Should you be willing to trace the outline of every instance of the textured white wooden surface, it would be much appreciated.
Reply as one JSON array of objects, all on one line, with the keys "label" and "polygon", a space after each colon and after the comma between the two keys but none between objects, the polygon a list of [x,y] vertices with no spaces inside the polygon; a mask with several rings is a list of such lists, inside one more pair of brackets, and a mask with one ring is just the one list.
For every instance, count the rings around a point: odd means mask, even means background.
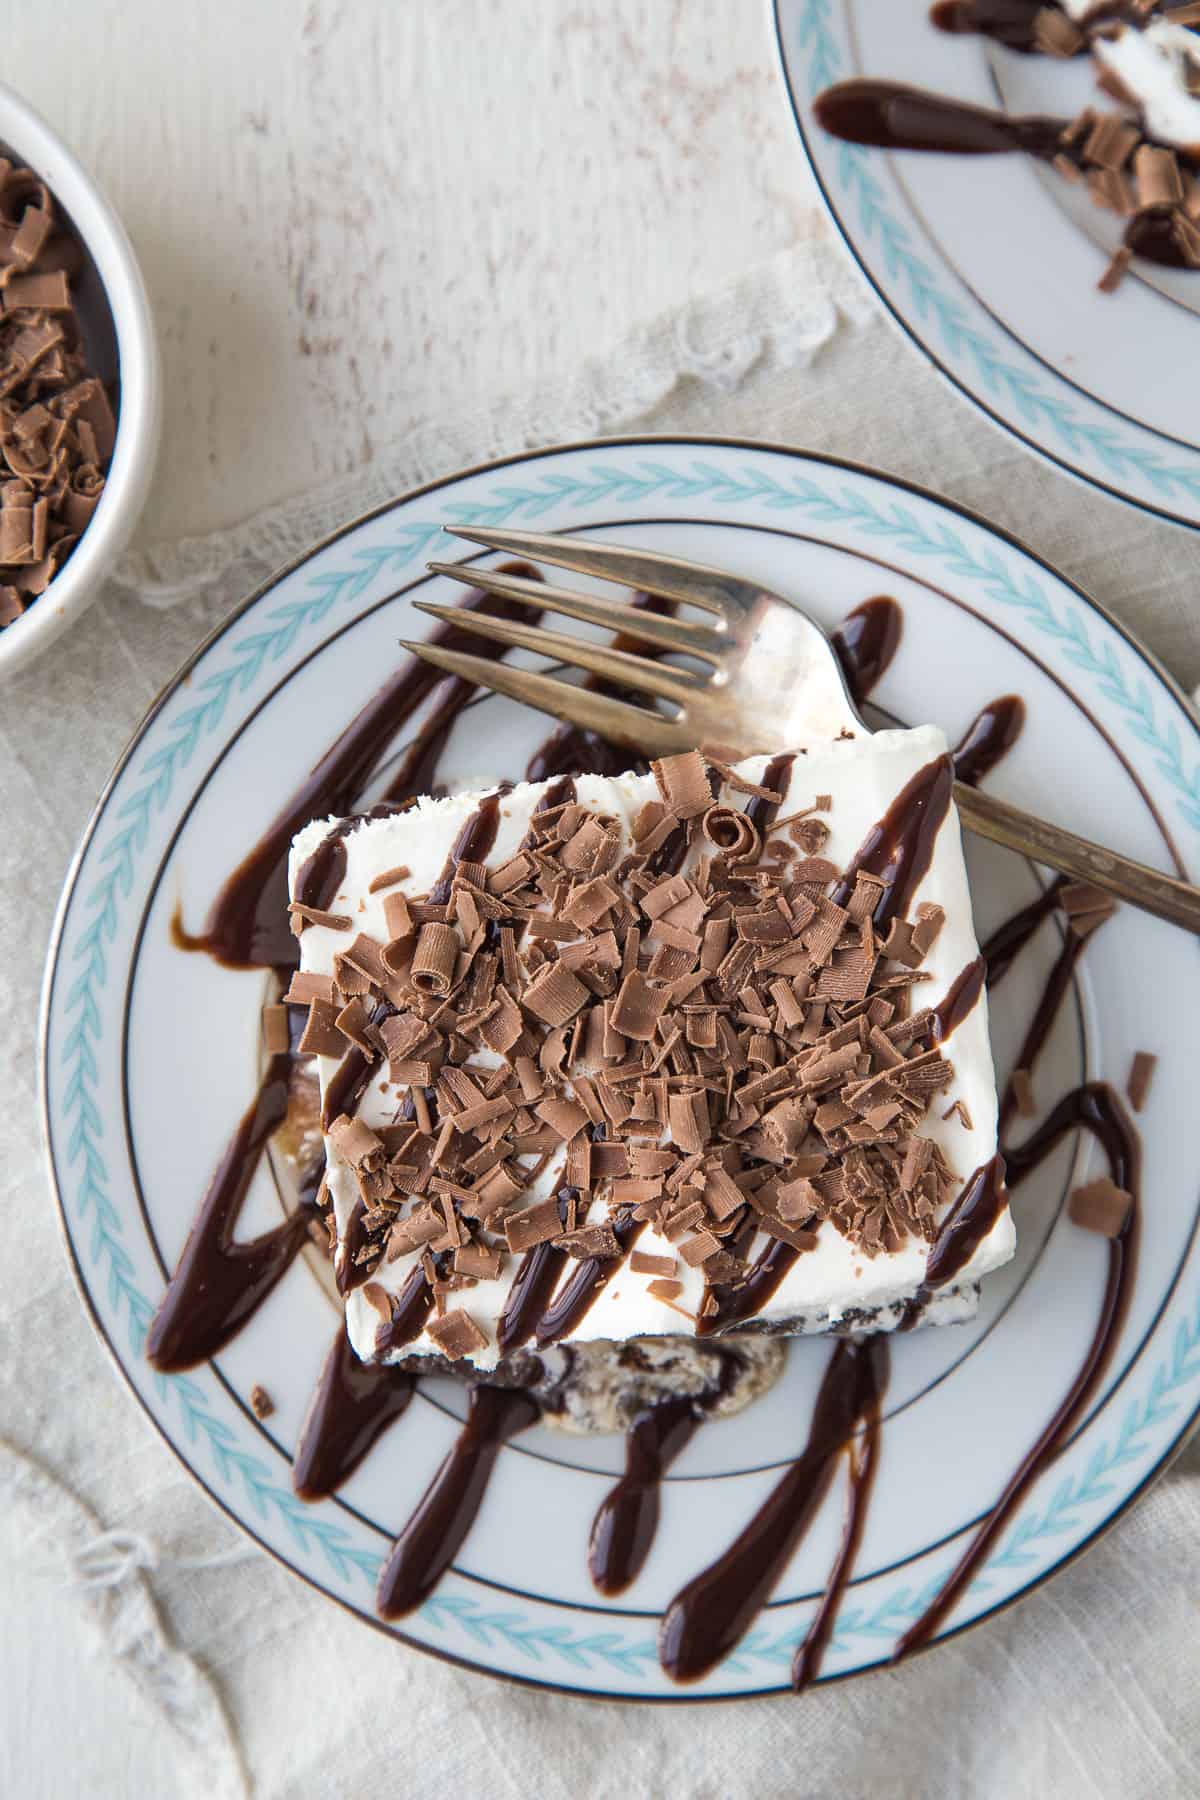
[{"label": "textured white wooden surface", "polygon": [[811,197],[777,75],[765,0],[131,0],[38,0],[7,18],[3,78],[40,108],[108,188],[140,252],[159,322],[166,374],[166,433],[158,480],[140,539],[164,539],[229,522],[264,504],[356,469],[377,448],[450,403],[457,412],[614,344],[629,327],[786,245]]}]

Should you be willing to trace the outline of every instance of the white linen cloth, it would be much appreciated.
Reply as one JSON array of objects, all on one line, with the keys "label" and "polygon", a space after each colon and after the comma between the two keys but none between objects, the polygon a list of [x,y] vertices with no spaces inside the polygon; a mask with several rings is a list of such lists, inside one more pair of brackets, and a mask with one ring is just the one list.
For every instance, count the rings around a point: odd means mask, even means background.
[{"label": "white linen cloth", "polygon": [[[927,484],[1004,524],[1130,623],[1185,684],[1200,680],[1200,637],[1193,592],[1200,561],[1196,538],[1112,503],[1046,468],[957,399],[885,319],[816,221],[798,246],[682,314],[660,319],[570,384],[514,397],[472,417],[436,421],[378,457],[362,477],[279,507],[228,533],[130,554],[107,595],[60,645],[0,697],[1,804],[7,851],[0,873],[3,1116],[0,1120],[0,1190],[9,1232],[0,1293],[0,1794],[266,1795],[487,1794],[497,1800],[591,1796],[1175,1795],[1200,1787],[1200,1678],[1193,1597],[1200,1564],[1200,1451],[1185,1452],[1141,1507],[1079,1563],[1013,1609],[904,1667],[791,1698],[670,1709],[590,1704],[485,1680],[393,1644],[337,1609],[246,1543],[201,1497],[116,1379],[72,1289],[36,1136],[36,1006],[42,953],[66,865],[103,779],[144,710],[197,640],[252,583],[336,524],[420,480],[520,447],[617,430],[745,435],[832,452]],[[45,1686],[57,1687],[66,1724],[56,1742],[28,1742],[28,1719],[53,1717]]]}]

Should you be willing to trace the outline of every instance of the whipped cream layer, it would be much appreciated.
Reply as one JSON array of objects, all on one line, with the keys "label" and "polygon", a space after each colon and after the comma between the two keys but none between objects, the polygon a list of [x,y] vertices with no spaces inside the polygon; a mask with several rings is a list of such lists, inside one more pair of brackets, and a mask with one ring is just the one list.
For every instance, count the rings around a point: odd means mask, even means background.
[{"label": "whipped cream layer", "polygon": [[1147,136],[1160,143],[1200,156],[1200,97],[1189,91],[1189,82],[1200,70],[1200,34],[1162,18],[1140,28],[1124,24],[1115,34],[1097,33],[1090,42],[1093,55],[1100,64],[1115,77],[1139,113]]},{"label": "whipped cream layer", "polygon": [[[343,828],[344,869],[325,909],[352,920],[352,932],[312,922],[300,934],[301,971],[328,978],[356,933],[387,943],[386,901],[397,893],[419,902],[444,873],[457,839],[491,789],[420,801],[403,813],[351,822]],[[921,1294],[932,1244],[912,1234],[897,1248],[870,1254],[826,1218],[747,1325],[807,1333],[851,1328],[892,1329],[905,1319],[907,1304]],[[947,750],[937,728],[850,737],[799,753],[775,789],[783,794],[776,813],[783,820],[828,795],[822,856],[843,870],[907,784]],[[935,1094],[918,1130],[936,1143],[960,1188],[997,1150],[997,1100],[988,1031],[985,992],[938,1046],[953,1068],[952,1081]],[[695,1335],[707,1281],[652,1224],[645,1224],[634,1246],[638,1252],[673,1259],[680,1288],[669,1305],[650,1292],[651,1275],[634,1271],[627,1257],[561,1342]],[[958,820],[951,804],[936,833],[927,869],[909,899],[908,918],[924,903],[941,910],[945,919],[919,967],[924,978],[913,991],[913,1008],[936,1004],[978,955]],[[1016,1237],[1004,1203],[987,1233],[920,1313],[931,1321],[966,1317],[975,1309],[979,1279],[1011,1258]],[[453,1292],[448,1301],[468,1313],[483,1340],[465,1356],[465,1366],[489,1370],[501,1359],[496,1333],[525,1257],[507,1252],[498,1274]],[[622,853],[633,849],[633,822],[660,791],[653,774],[574,778],[574,801],[620,832]],[[370,1271],[371,1299],[360,1285],[346,1295],[347,1330],[362,1360],[378,1360],[379,1288],[394,1298],[422,1263],[416,1248],[381,1261]],[[536,809],[553,783],[520,784],[499,798],[495,837],[484,859],[491,872],[510,862],[526,841]],[[327,1177],[337,1226],[339,1271],[346,1276],[348,1226],[361,1205],[358,1178],[331,1135],[326,1136]],[[355,1117],[372,1130],[394,1123],[407,1091],[381,1058],[362,1092]],[[293,894],[299,872],[339,824],[333,819],[313,821],[293,843],[289,874]],[[566,1179],[566,1146],[532,1180],[519,1204],[532,1206],[558,1193]],[[424,1329],[382,1360],[441,1355],[437,1341]],[[610,1213],[603,1181],[577,1225],[602,1223]],[[759,755],[736,765],[739,776],[760,783],[772,759]],[[337,1057],[316,1057],[323,1098],[339,1067]],[[503,1059],[477,1050],[466,1065],[481,1078]],[[718,804],[744,812],[747,795],[726,783]],[[712,848],[692,842],[680,872],[686,876]],[[579,1263],[566,1257],[555,1292],[569,1282]],[[770,1241],[760,1232],[744,1254],[751,1262]],[[399,869],[407,872],[374,892],[371,884]]]}]

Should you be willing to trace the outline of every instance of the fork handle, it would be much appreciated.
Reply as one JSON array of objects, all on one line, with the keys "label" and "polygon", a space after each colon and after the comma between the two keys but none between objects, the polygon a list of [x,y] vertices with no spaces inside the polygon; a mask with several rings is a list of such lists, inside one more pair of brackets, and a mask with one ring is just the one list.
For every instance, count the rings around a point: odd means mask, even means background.
[{"label": "fork handle", "polygon": [[989,794],[956,781],[953,795],[963,824],[977,834],[1068,875],[1090,883],[1135,906],[1200,935],[1200,890],[1190,885],[1029,814]]}]

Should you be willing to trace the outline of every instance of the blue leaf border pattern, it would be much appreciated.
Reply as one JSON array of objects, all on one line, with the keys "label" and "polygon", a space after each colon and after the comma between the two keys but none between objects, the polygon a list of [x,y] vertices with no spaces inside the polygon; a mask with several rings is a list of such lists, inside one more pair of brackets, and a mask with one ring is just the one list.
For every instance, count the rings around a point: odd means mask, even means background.
[{"label": "blue leaf border pattern", "polygon": [[[914,317],[935,333],[948,356],[971,370],[981,390],[996,403],[1009,406],[1029,432],[1048,431],[1068,459],[1090,464],[1109,482],[1119,486],[1137,479],[1169,500],[1200,502],[1200,454],[1191,466],[1171,460],[1072,404],[1028,367],[1013,362],[997,348],[995,336],[973,322],[973,311],[945,285],[940,271],[918,251],[912,231],[892,210],[886,185],[878,178],[879,156],[857,145],[841,144],[833,164],[848,216],[856,217],[863,242],[876,245],[889,277],[905,287]],[[795,41],[805,63],[804,86],[809,101],[847,72],[834,18],[844,10],[844,0],[803,0],[795,26]]]},{"label": "blue leaf border pattern", "polygon": [[[101,872],[86,894],[62,994],[57,1109],[64,1161],[73,1172],[73,1237],[124,1330],[130,1355],[139,1361],[155,1303],[138,1287],[110,1186],[97,1090],[104,1045],[101,1005],[121,908],[131,899],[153,821],[170,803],[175,784],[218,731],[234,694],[246,694],[302,640],[384,580],[419,561],[441,535],[444,524],[532,522],[567,504],[577,515],[679,500],[730,508],[751,505],[860,534],[950,576],[979,582],[996,608],[1018,615],[1027,630],[1053,640],[1081,678],[1120,711],[1131,734],[1150,751],[1185,823],[1200,833],[1200,763],[1189,761],[1175,721],[1161,721],[1148,681],[1076,605],[1051,600],[1029,565],[1017,570],[993,541],[946,515],[926,523],[913,497],[899,493],[882,504],[831,471],[827,482],[799,473],[783,478],[731,454],[728,462],[609,461],[499,480],[478,502],[449,502],[435,520],[394,521],[392,542],[350,551],[344,568],[309,576],[305,597],[266,609],[262,623],[232,637],[226,662],[184,690],[189,702],[159,733],[166,739],[125,776],[111,831],[87,853]],[[1117,1491],[1111,1477],[1161,1455],[1162,1428],[1200,1397],[1200,1295],[1191,1318],[1179,1324],[1169,1355],[1153,1369],[1147,1388],[1127,1405],[1116,1435],[1095,1447],[1081,1476],[1064,1478],[1041,1508],[1025,1507],[971,1590],[985,1589],[1001,1571],[1027,1571],[1054,1558],[1056,1542],[1094,1530]],[[239,1497],[247,1518],[282,1525],[295,1549],[342,1583],[374,1585],[381,1560],[278,1484],[266,1462],[238,1444],[236,1431],[212,1411],[200,1382],[180,1375],[154,1378],[161,1398],[175,1401],[186,1443],[201,1451],[216,1481]],[[597,1669],[644,1687],[657,1667],[653,1635],[543,1623],[512,1608],[482,1602],[445,1584],[420,1611],[424,1626],[475,1656],[502,1646],[519,1665],[577,1675]],[[948,1570],[922,1585],[891,1590],[872,1607],[845,1607],[837,1623],[834,1651],[859,1644],[875,1662],[938,1592]],[[756,1628],[725,1665],[735,1673],[760,1665],[786,1681],[788,1665],[805,1623],[778,1632]],[[814,18],[827,8],[812,0]]]}]

